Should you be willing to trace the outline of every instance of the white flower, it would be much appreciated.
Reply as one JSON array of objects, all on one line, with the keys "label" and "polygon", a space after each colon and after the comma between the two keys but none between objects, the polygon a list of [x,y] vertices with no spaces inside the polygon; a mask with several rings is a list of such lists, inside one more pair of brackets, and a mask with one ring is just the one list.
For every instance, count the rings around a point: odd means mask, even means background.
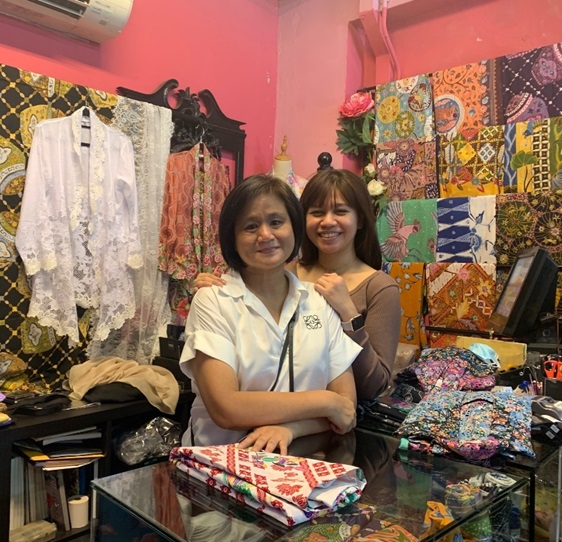
[{"label": "white flower", "polygon": [[372,197],[376,197],[381,195],[385,192],[386,188],[384,184],[377,180],[372,180],[368,183],[367,188],[369,193]]},{"label": "white flower", "polygon": [[376,172],[376,171],[375,167],[373,163],[370,163],[364,167],[364,173],[370,176],[374,176]]}]

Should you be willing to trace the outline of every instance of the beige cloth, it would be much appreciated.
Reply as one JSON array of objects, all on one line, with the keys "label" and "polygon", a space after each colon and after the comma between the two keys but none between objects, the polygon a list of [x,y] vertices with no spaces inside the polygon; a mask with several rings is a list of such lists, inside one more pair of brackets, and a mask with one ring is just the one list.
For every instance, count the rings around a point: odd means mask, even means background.
[{"label": "beige cloth", "polygon": [[114,382],[120,382],[130,384],[143,393],[151,405],[165,413],[174,414],[179,398],[179,386],[177,381],[170,371],[162,367],[151,365],[142,365],[133,360],[127,360],[116,357],[100,357],[72,366],[68,373],[68,385],[71,391],[69,398],[81,400],[89,390],[97,386]]}]

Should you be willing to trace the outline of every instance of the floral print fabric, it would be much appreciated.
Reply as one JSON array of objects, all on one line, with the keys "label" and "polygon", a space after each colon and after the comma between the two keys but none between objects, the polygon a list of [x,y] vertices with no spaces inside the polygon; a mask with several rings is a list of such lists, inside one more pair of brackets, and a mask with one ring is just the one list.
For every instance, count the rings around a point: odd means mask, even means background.
[{"label": "floral print fabric", "polygon": [[322,516],[348,505],[358,500],[366,483],[363,473],[357,467],[305,458],[239,449],[235,444],[200,447],[176,447],[170,451],[170,460],[176,464],[177,468],[234,498],[274,518],[284,524],[290,526]]},{"label": "floral print fabric", "polygon": [[470,460],[481,460],[489,458],[496,454],[511,455],[518,453],[535,458],[530,437],[531,409],[531,396],[516,395],[511,391],[478,391],[466,392],[454,390],[429,394],[410,412],[398,431],[398,435],[418,443],[418,449],[437,454],[448,454],[453,453]]},{"label": "floral print fabric", "polygon": [[434,128],[432,95],[430,81],[426,74],[407,78],[377,86],[375,96],[376,110],[374,144],[377,145],[383,142],[402,140],[412,138],[426,140],[433,140],[435,132]]},{"label": "floral print fabric", "polygon": [[562,266],[562,189],[558,191],[511,194],[506,194],[498,197],[496,203],[497,209],[496,213],[497,233],[496,247],[498,264],[511,265],[515,260],[517,253],[524,248],[539,246],[548,250],[552,259]]},{"label": "floral print fabric", "polygon": [[375,148],[375,159],[377,171],[377,179],[386,186],[386,196],[391,200],[429,199],[438,197],[436,158],[436,140],[424,141],[416,139],[402,139],[395,141],[380,143]]},{"label": "floral print fabric", "polygon": [[495,279],[495,265],[491,264],[464,263],[431,263],[426,266],[426,273],[428,316],[429,326],[483,331],[487,329],[487,324],[496,302]]},{"label": "floral print fabric", "polygon": [[499,77],[497,73],[496,61],[492,59],[439,71],[432,74],[431,80],[434,94],[436,131],[440,134],[454,133],[468,129],[478,129],[484,126],[501,124],[498,120],[497,108],[502,105],[498,87]]}]

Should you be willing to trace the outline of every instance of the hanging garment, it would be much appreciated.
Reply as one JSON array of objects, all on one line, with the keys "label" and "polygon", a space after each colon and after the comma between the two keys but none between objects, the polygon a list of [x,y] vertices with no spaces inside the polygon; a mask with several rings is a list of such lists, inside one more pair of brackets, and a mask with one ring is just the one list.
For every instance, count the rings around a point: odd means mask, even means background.
[{"label": "hanging garment", "polygon": [[199,447],[176,447],[171,450],[170,458],[180,470],[235,498],[238,502],[243,502],[289,526],[295,525],[316,517],[320,517],[359,500],[366,482],[361,469],[353,466],[311,459],[240,449],[234,444]]},{"label": "hanging garment", "polygon": [[118,130],[106,126],[94,113],[90,112],[89,146],[84,146],[82,138],[82,119],[86,108],[81,108],[69,117],[45,120],[36,126],[29,157],[20,219],[16,237],[16,245],[28,275],[32,277],[32,292],[28,316],[36,316],[40,324],[54,328],[58,335],[67,335],[75,344],[80,340],[76,306],[96,309],[90,336],[94,339],[104,340],[111,330],[119,328],[136,312],[132,273],[143,265],[139,235],[133,148],[130,139]]},{"label": "hanging garment", "polygon": [[193,279],[201,272],[212,273],[216,271],[224,272],[226,268],[219,246],[218,229],[219,216],[222,205],[230,190],[230,183],[224,165],[211,155],[207,148],[201,144],[189,150],[171,154],[168,159],[162,216],[160,230],[159,268],[169,274],[172,278],[186,281],[187,292],[193,292]]},{"label": "hanging garment", "polygon": [[143,268],[134,277],[134,287],[136,302],[136,311],[134,317],[128,320],[123,327],[110,333],[107,339],[100,341],[90,341],[87,352],[89,358],[104,356],[116,356],[125,359],[133,359],[142,364],[151,363],[154,356],[154,347],[158,340],[162,324],[170,321],[169,308],[167,301],[169,277],[158,269],[159,239],[159,230],[163,199],[166,167],[170,146],[170,140],[173,130],[172,111],[167,108],[119,96],[114,111],[113,126],[129,136],[133,145],[135,160],[139,229],[143,254]]}]

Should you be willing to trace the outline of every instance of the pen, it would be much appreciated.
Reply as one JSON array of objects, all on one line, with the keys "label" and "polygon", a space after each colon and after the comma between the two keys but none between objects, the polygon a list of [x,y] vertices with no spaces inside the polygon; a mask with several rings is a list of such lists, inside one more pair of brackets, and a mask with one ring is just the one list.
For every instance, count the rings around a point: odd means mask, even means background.
[{"label": "pen", "polygon": [[68,410],[72,410],[83,409],[91,407],[100,406],[101,404],[101,402],[91,402],[93,403],[89,403],[82,405],[76,406],[72,406],[62,409],[66,411]]}]

